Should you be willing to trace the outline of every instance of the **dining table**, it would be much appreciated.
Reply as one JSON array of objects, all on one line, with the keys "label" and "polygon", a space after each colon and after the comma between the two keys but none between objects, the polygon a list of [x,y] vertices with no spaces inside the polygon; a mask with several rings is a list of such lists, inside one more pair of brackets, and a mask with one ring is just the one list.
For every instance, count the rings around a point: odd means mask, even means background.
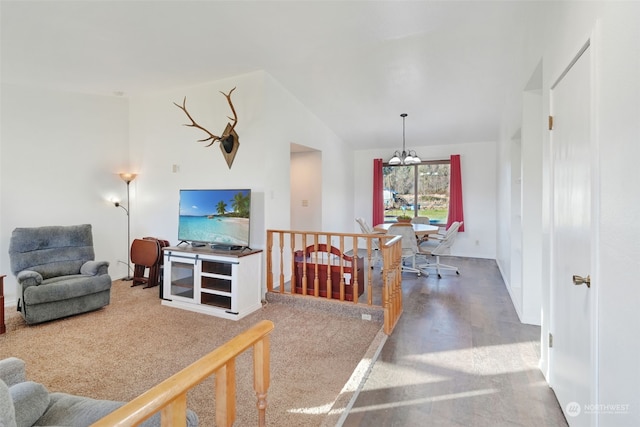
[{"label": "dining table", "polygon": [[437,234],[440,228],[438,226],[426,224],[400,223],[383,223],[375,226],[373,230],[380,232],[388,232],[389,228],[393,225],[406,224],[406,226],[411,226],[414,230],[415,234],[419,237],[423,237],[430,234]]}]

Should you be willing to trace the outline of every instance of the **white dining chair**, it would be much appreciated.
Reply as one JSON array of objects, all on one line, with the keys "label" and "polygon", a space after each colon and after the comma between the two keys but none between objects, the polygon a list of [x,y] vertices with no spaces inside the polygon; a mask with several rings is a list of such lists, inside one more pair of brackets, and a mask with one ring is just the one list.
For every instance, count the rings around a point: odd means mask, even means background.
[{"label": "white dining chair", "polygon": [[435,268],[439,279],[442,277],[441,270],[450,270],[455,271],[458,276],[460,273],[458,267],[450,265],[442,264],[440,261],[440,255],[449,255],[451,247],[455,241],[462,222],[453,222],[443,235],[437,235],[428,241],[421,243],[420,248],[421,252],[436,257],[436,263],[428,263],[419,267],[423,269]]},{"label": "white dining chair", "polygon": [[[414,229],[410,224],[393,224],[388,230],[387,234],[401,236],[402,238],[402,258],[401,267],[403,272],[411,272],[416,273],[419,277],[423,274],[428,275],[428,272],[421,267],[427,264],[418,264],[416,258],[421,255],[425,256],[430,254],[425,252],[423,253],[418,246]],[[409,266],[406,262],[410,262]]]}]

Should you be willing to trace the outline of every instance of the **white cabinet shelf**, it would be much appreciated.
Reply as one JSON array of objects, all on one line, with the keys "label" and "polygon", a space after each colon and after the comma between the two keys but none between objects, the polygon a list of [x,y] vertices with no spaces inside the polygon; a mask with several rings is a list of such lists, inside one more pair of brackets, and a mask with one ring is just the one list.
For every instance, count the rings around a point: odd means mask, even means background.
[{"label": "white cabinet shelf", "polygon": [[163,305],[194,311],[234,320],[238,320],[261,307],[261,250],[217,251],[206,248],[180,247],[168,247],[163,249],[164,262]]}]

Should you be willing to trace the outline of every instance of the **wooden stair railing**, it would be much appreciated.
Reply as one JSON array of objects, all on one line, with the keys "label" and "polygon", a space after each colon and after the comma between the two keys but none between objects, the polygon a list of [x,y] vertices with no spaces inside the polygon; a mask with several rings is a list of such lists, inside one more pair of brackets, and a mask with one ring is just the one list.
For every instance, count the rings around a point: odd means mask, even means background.
[{"label": "wooden stair railing", "polygon": [[[391,235],[327,232],[280,230],[267,230],[266,261],[266,282],[267,292],[283,294],[294,294],[298,297],[307,297],[322,298],[342,303],[382,307],[384,311],[384,332],[390,336],[402,313],[401,238]],[[364,269],[359,274],[352,261],[347,264],[346,258],[363,260],[357,256],[362,252],[366,266],[373,266],[375,259],[374,252],[376,247],[380,249],[383,262],[381,273],[382,286],[373,287],[373,268]],[[327,252],[353,255],[348,257],[340,255],[334,261],[329,257],[322,259],[317,258],[318,250],[332,248]],[[352,288],[348,300],[345,296],[346,287],[344,277],[348,270]],[[367,298],[359,298],[359,292],[353,291],[362,279]],[[326,270],[322,288],[326,296],[320,296],[319,268]],[[329,272],[333,269],[340,271],[336,281]],[[374,300],[374,292],[381,297]],[[364,239],[364,247],[358,243]],[[310,275],[314,281],[306,279]],[[300,290],[296,285],[301,282]]]},{"label": "wooden stair railing", "polygon": [[266,426],[266,398],[270,380],[270,356],[269,335],[274,327],[273,321],[263,320],[251,328],[234,337],[226,343],[103,418],[90,427],[115,427],[136,426],[161,410],[161,426],[186,427],[187,392],[210,376],[215,374],[215,414],[217,426],[232,426],[236,416],[236,397],[235,364],[236,357],[253,346],[254,388],[257,398],[258,426]]}]

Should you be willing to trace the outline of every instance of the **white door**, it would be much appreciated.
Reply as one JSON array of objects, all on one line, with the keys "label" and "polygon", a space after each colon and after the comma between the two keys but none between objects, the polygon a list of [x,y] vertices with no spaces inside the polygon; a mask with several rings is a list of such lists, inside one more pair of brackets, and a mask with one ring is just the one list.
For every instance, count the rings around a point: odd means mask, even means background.
[{"label": "white door", "polygon": [[595,426],[595,415],[589,409],[595,403],[595,360],[594,333],[595,329],[594,290],[585,284],[574,284],[573,275],[585,277],[591,274],[593,239],[595,232],[592,228],[592,166],[593,156],[591,128],[591,50],[588,46],[553,87],[551,94],[551,108],[553,119],[553,129],[551,133],[551,145],[553,208],[551,239],[552,244],[551,269],[552,274],[551,295],[551,320],[550,329],[553,336],[553,345],[550,349],[550,381],[569,424],[573,426]]}]

